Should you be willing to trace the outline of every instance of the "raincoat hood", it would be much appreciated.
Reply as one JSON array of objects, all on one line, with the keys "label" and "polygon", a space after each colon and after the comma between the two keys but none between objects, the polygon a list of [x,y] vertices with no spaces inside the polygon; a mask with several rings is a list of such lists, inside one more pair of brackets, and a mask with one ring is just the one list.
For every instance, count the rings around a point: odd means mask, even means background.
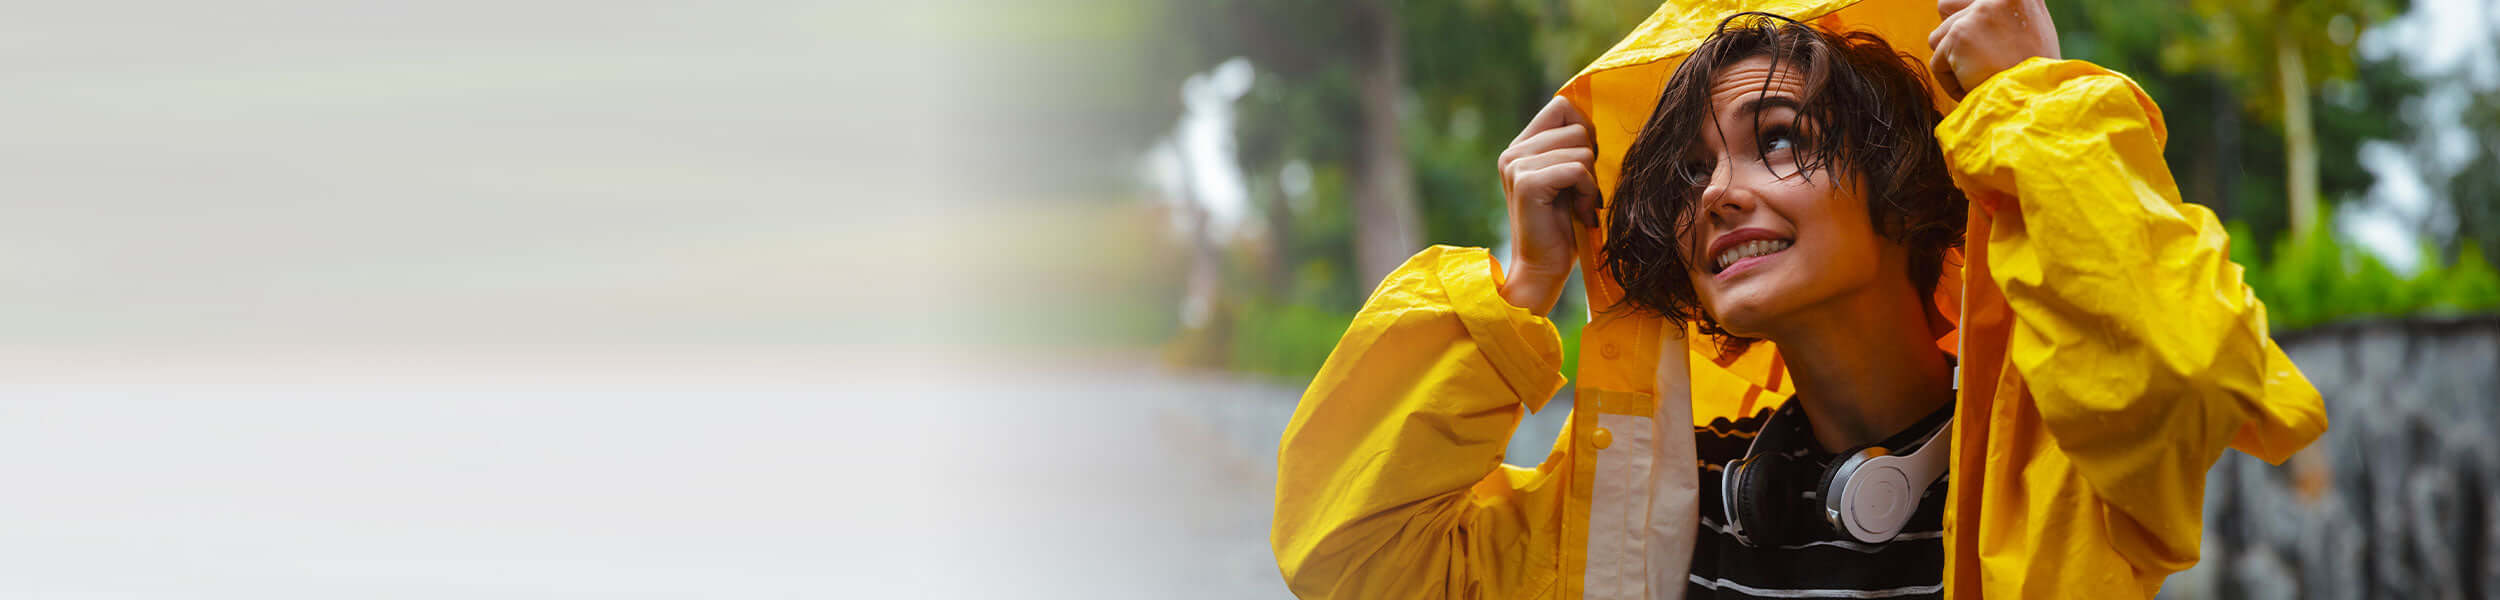
[{"label": "raincoat hood", "polygon": [[[1880,36],[1916,65],[1924,65],[1933,52],[1924,43],[1925,36],[1941,22],[1934,2],[1919,0],[1706,0],[1664,4],[1617,44],[1579,72],[1557,93],[1579,108],[1594,130],[1598,152],[1595,171],[1602,196],[1611,199],[1617,184],[1623,156],[1651,114],[1667,81],[1683,62],[1730,15],[1751,10],[1779,15],[1835,32],[1866,31]],[[1783,374],[1770,366],[1777,347],[1767,341],[1755,344],[1736,357],[1721,357],[1713,340],[1696,333],[1685,338],[1695,353],[1718,358],[1695,368],[1708,368],[1774,389]],[[1623,293],[1614,275],[1598,267],[1608,211],[1600,211],[1600,225],[1584,229],[1580,260],[1592,313],[1617,304]],[[1951,323],[1959,323],[1961,296],[1961,252],[1949,250],[1935,293],[1936,306]],[[1930,78],[1924,76],[1940,114],[1951,112],[1955,101]],[[1958,338],[1950,329],[1939,333],[1939,348],[1958,353]]]}]

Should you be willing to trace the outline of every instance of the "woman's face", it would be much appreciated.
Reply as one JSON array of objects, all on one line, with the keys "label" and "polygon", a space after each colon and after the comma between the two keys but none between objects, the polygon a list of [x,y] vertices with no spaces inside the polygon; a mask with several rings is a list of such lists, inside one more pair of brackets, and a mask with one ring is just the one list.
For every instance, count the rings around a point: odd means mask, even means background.
[{"label": "woman's face", "polygon": [[1770,57],[1753,57],[1727,65],[1715,73],[1709,90],[1713,123],[1704,125],[1701,155],[1686,157],[1709,171],[1707,185],[1694,208],[1699,211],[1681,241],[1688,255],[1688,273],[1701,304],[1726,331],[1739,336],[1778,339],[1778,333],[1801,317],[1873,290],[1883,276],[1906,282],[1906,249],[1878,235],[1869,220],[1865,198],[1842,187],[1833,171],[1799,172],[1812,158],[1801,155],[1817,124],[1798,122],[1796,109],[1805,98],[1802,76],[1790,65],[1782,65],[1775,77]]}]

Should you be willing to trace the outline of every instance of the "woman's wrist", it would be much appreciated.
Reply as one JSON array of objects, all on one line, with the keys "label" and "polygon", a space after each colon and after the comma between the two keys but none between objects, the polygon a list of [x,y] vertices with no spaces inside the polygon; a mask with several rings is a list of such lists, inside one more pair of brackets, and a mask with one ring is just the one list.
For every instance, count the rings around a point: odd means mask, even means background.
[{"label": "woman's wrist", "polygon": [[1547,315],[1558,301],[1563,286],[1569,275],[1568,267],[1560,268],[1540,267],[1517,261],[1509,268],[1500,287],[1500,294],[1506,301],[1539,316]]}]

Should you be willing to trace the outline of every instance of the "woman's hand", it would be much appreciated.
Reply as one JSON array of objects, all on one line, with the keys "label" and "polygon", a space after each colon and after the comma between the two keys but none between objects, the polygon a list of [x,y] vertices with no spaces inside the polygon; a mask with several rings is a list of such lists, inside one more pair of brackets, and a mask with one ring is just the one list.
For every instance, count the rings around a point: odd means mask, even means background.
[{"label": "woman's hand", "polygon": [[2058,37],[2049,13],[2041,0],[1940,0],[1937,5],[1943,20],[1926,41],[1934,51],[1929,67],[1940,86],[1957,100],[1991,76],[2014,66],[2031,57],[2061,58]]},{"label": "woman's hand", "polygon": [[1497,160],[1513,237],[1513,250],[1502,294],[1507,301],[1540,315],[1548,313],[1557,301],[1574,263],[1578,232],[1573,219],[1594,226],[1600,200],[1593,169],[1596,151],[1590,125],[1568,101],[1558,96],[1542,109]]}]

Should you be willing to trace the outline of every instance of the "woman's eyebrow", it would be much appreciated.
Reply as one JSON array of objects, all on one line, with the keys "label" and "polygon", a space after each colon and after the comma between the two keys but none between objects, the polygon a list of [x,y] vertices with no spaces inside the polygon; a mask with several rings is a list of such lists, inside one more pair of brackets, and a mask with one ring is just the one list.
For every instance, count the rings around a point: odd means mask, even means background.
[{"label": "woman's eyebrow", "polygon": [[1785,95],[1756,94],[1749,97],[1737,107],[1737,115],[1750,115],[1777,108],[1785,108],[1802,111],[1802,105],[1795,98]]}]

